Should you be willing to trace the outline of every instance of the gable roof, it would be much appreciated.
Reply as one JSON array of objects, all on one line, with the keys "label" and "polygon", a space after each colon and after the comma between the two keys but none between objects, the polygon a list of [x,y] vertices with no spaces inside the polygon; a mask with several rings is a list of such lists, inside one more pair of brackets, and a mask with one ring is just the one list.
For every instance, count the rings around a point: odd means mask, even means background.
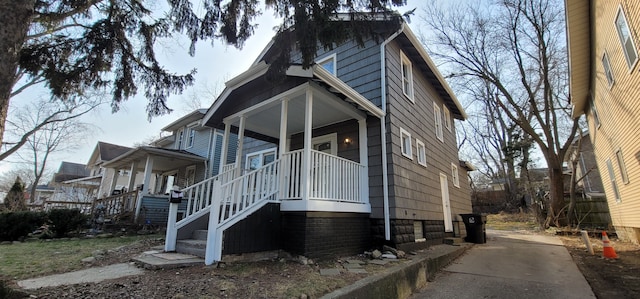
[{"label": "gable roof", "polygon": [[[433,86],[438,94],[444,101],[451,113],[456,119],[465,120],[467,117],[463,107],[429,55],[403,18],[399,18],[401,21],[398,35],[393,39],[399,42],[406,51],[405,54],[410,57],[412,61],[416,62],[419,69],[427,79]],[[266,58],[274,45],[274,40],[272,39],[258,57],[248,71],[227,82],[227,86],[233,86],[238,83],[235,79],[243,80],[247,79],[247,73],[253,69],[261,69],[265,67],[266,63]],[[338,14],[337,18],[343,21],[347,18]],[[262,71],[266,72],[266,68]]]},{"label": "gable roof", "polygon": [[99,141],[96,146],[93,152],[87,165],[90,166],[94,166],[102,164],[104,162],[109,161],[125,153],[132,149],[129,147],[113,144]]},{"label": "gable roof", "polygon": [[60,165],[58,172],[55,173],[53,178],[54,182],[60,182],[68,180],[86,177],[90,175],[89,169],[87,169],[86,165],[77,163],[63,161]]},{"label": "gable roof", "polygon": [[199,126],[202,126],[202,122],[199,122],[207,112],[207,108],[201,108],[196,110],[180,118],[169,124],[161,129],[164,131],[173,131],[186,126],[197,121]]}]

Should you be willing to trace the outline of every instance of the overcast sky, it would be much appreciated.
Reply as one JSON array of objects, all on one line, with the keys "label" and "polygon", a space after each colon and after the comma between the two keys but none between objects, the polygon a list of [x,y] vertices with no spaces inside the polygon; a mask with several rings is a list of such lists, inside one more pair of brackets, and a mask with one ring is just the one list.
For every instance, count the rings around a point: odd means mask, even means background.
[{"label": "overcast sky", "polygon": [[[105,106],[101,109],[84,117],[83,121],[93,124],[97,127],[96,131],[86,136],[77,150],[72,152],[58,153],[48,162],[49,169],[57,171],[61,161],[66,161],[84,164],[88,162],[90,156],[98,141],[106,142],[131,147],[135,144],[147,140],[152,136],[159,136],[161,128],[188,113],[187,105],[183,103],[195,90],[202,89],[206,87],[210,90],[222,91],[224,82],[248,69],[255,59],[271,39],[274,34],[273,28],[278,25],[278,21],[274,18],[272,11],[266,11],[257,20],[258,27],[253,36],[248,39],[243,48],[239,50],[216,41],[213,47],[210,42],[200,42],[197,47],[195,57],[187,55],[188,41],[179,41],[167,43],[164,47],[158,47],[157,56],[167,69],[178,74],[183,74],[194,68],[197,69],[196,80],[194,85],[182,95],[172,96],[168,104],[175,111],[168,115],[154,118],[149,123],[145,109],[147,101],[142,94],[123,103],[119,112],[112,114],[110,106]],[[45,89],[32,89],[12,99],[12,106],[19,105],[39,97],[48,97]],[[414,8],[422,2],[418,0],[409,0],[407,6],[398,8],[401,13]],[[208,108],[215,98],[204,94],[201,102],[204,108]],[[13,164],[8,161],[1,161],[0,166],[0,173],[8,170]],[[410,26],[415,33],[419,31],[415,24],[418,18],[414,17]]]}]

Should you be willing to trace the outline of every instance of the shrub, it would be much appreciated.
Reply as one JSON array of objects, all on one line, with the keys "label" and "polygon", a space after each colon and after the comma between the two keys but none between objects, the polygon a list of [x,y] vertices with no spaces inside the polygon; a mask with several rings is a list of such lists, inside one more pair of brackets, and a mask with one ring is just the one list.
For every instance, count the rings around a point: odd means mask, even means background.
[{"label": "shrub", "polygon": [[44,223],[45,215],[40,212],[35,212],[23,211],[21,212],[10,212],[0,213],[0,241],[13,241],[22,239],[39,227]]},{"label": "shrub", "polygon": [[81,213],[79,209],[53,209],[48,212],[48,218],[50,225],[50,229],[55,235],[55,237],[62,237],[66,236],[69,232],[80,229],[87,224],[88,216]]}]

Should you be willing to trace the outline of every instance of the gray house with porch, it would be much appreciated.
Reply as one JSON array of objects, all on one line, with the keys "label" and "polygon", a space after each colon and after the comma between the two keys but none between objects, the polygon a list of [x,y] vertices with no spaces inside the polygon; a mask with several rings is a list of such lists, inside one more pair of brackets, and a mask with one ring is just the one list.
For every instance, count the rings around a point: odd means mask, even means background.
[{"label": "gray house with porch", "polygon": [[[225,162],[221,173],[182,190],[183,201],[187,206],[183,220],[169,220],[165,250],[195,252],[204,256],[207,264],[221,260],[222,255],[281,249],[310,257],[355,254],[384,243],[403,249],[413,249],[443,242],[443,237],[461,234],[458,214],[472,212],[467,172],[473,168],[458,157],[454,120],[465,120],[464,110],[428,55],[406,23],[381,21],[381,27],[389,31],[384,40],[367,40],[362,48],[355,42],[347,42],[327,51],[319,50],[315,66],[306,69],[294,64],[287,69],[285,78],[274,84],[265,77],[277,50],[273,44],[268,45],[250,68],[226,83],[226,88],[202,118],[203,125],[223,130],[220,160]],[[182,249],[184,244],[196,242],[197,234],[204,243],[202,251]],[[261,149],[251,152],[247,148],[254,148],[257,141]],[[237,135],[237,147],[230,139]],[[231,158],[231,148],[238,149]]]}]

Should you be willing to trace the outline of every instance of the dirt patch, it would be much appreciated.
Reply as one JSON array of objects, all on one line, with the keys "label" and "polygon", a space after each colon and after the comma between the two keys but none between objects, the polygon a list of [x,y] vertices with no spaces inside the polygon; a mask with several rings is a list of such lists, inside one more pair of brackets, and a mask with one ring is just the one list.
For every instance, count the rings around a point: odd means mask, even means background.
[{"label": "dirt patch", "polygon": [[610,298],[640,298],[640,261],[640,246],[630,243],[621,241],[616,238],[610,238],[611,243],[619,258],[617,259],[606,259],[602,257],[602,241],[600,237],[590,238],[595,254],[591,255],[587,250],[585,245],[580,236],[562,236],[561,238],[565,246],[571,254],[574,261],[591,286],[596,296],[601,299]]}]

